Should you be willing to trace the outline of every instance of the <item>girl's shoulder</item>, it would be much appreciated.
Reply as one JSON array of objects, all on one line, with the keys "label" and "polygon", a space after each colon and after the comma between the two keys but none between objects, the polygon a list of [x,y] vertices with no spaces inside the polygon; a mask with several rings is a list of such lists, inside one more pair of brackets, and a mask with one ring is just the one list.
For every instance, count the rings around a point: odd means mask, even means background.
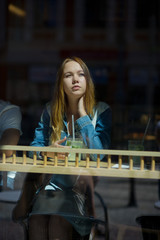
[{"label": "girl's shoulder", "polygon": [[51,113],[51,102],[47,102],[45,105],[44,109],[43,110],[43,114],[41,115],[49,115],[50,117]]},{"label": "girl's shoulder", "polygon": [[49,101],[48,103],[46,103],[43,109],[41,116],[41,121],[45,122],[50,120],[51,114],[51,105]]},{"label": "girl's shoulder", "polygon": [[102,114],[106,111],[110,111],[110,107],[107,103],[103,102],[97,102],[97,103],[94,108],[93,111],[93,116],[91,117],[93,126],[96,127],[97,120],[100,118],[101,114]]},{"label": "girl's shoulder", "polygon": [[108,109],[110,109],[110,106],[105,102],[100,102],[102,101],[98,102],[97,103],[94,108],[94,113],[97,112],[98,114],[99,115]]},{"label": "girl's shoulder", "polygon": [[49,102],[46,104],[46,108],[49,114],[51,111],[51,102]]}]

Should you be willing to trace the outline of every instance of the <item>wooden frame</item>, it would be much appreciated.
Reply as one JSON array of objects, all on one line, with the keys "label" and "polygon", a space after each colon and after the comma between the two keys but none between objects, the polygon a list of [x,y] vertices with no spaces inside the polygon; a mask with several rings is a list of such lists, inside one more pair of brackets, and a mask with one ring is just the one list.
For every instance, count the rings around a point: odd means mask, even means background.
[{"label": "wooden frame", "polygon": [[[97,176],[112,177],[140,178],[155,179],[160,179],[160,170],[159,166],[160,162],[160,152],[139,151],[119,150],[110,150],[88,149],[77,149],[42,147],[25,146],[21,146],[1,145],[0,150],[3,152],[0,161],[0,171],[11,171],[26,172],[62,174],[76,174]],[[36,153],[40,151],[47,152],[54,152],[56,156],[52,159],[49,159],[44,155],[43,159],[38,159]],[[140,157],[140,167],[134,167],[133,157],[138,156]],[[70,162],[68,159],[68,153],[76,153],[75,161]],[[12,157],[7,158],[5,154],[5,150],[13,150],[13,154]],[[65,159],[63,160],[58,159],[57,153],[65,152]],[[86,155],[85,159],[80,161],[78,156],[80,153]],[[95,154],[97,157],[96,161],[92,161],[89,156]],[[33,158],[28,158],[28,154],[29,150],[33,152]],[[100,161],[100,155],[105,155],[106,161]]]}]

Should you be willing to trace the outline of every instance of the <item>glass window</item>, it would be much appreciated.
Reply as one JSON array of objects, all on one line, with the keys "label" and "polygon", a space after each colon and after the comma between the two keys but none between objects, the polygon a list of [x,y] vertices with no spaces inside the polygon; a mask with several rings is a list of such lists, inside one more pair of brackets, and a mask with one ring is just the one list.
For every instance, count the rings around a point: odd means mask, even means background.
[{"label": "glass window", "polygon": [[137,5],[136,12],[136,24],[137,28],[148,28],[150,24],[151,18],[152,17],[154,16],[155,18],[155,23],[158,28],[160,25],[159,10],[160,12],[160,4],[159,0],[153,0],[152,3],[151,5],[151,3],[144,0],[139,1],[137,0],[136,7]]},{"label": "glass window", "polygon": [[48,28],[52,28],[56,26],[57,6],[57,0],[40,0],[35,2],[35,27],[41,28],[44,27]]},{"label": "glass window", "polygon": [[88,28],[103,28],[105,27],[106,17],[106,7],[107,1],[103,0],[101,2],[101,4],[97,4],[97,2],[95,1],[90,0],[86,0],[85,3],[85,26]]}]

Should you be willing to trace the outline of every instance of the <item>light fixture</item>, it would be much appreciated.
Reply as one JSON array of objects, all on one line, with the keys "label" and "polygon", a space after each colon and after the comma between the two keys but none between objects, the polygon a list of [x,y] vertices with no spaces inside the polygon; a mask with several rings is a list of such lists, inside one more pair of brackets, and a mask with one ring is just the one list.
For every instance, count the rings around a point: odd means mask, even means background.
[{"label": "light fixture", "polygon": [[26,12],[18,7],[12,4],[9,4],[8,9],[10,12],[20,17],[25,17],[26,16]]}]

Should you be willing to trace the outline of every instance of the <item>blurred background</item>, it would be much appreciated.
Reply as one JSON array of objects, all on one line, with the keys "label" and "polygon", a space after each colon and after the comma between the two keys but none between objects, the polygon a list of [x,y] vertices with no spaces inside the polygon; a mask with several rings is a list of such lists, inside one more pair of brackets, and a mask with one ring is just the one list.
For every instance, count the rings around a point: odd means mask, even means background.
[{"label": "blurred background", "polygon": [[97,1],[87,0],[0,0],[0,99],[8,100],[20,106],[23,115],[22,126],[23,134],[19,144],[26,145],[32,141],[33,133],[45,104],[51,100],[57,68],[64,58],[75,55],[82,58],[85,61],[89,68],[96,86],[96,95],[98,100],[105,101],[111,106],[113,115],[112,134],[112,149],[127,149],[128,139],[142,139],[148,122],[150,121],[144,144],[146,150],[154,150],[155,141],[154,132],[155,124],[160,118],[160,30],[160,0],[147,1],[143,0],[101,0]]}]

